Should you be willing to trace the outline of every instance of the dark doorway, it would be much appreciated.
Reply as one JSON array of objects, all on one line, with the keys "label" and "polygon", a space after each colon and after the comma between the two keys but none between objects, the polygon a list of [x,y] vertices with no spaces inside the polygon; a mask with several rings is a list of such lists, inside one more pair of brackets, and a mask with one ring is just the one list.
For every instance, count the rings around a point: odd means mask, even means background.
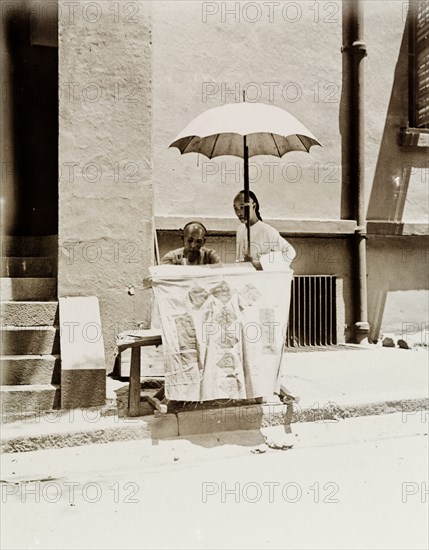
[{"label": "dark doorway", "polygon": [[4,52],[2,61],[3,83],[2,117],[5,122],[2,147],[4,155],[2,181],[5,215],[8,220],[4,230],[9,235],[53,235],[58,233],[58,48],[32,44],[31,33],[34,17],[27,4],[18,0],[13,3],[14,9],[4,10],[2,18],[3,35],[2,39]]}]

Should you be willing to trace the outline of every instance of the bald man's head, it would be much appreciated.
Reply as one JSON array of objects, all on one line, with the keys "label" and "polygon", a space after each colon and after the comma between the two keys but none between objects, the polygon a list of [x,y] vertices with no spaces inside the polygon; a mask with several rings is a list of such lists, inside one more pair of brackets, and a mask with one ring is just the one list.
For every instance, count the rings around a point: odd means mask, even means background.
[{"label": "bald man's head", "polygon": [[200,251],[205,242],[206,229],[201,223],[197,222],[189,222],[185,227],[183,233],[184,252],[184,256],[190,260],[190,261],[194,261],[200,253]]}]

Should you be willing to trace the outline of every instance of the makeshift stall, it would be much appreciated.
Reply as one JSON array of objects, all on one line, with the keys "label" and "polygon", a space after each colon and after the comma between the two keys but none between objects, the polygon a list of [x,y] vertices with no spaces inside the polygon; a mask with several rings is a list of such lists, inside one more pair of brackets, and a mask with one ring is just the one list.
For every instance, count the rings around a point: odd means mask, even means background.
[{"label": "makeshift stall", "polygon": [[256,271],[251,267],[221,267],[217,268],[176,266],[156,266],[150,269],[154,294],[159,308],[165,365],[165,395],[168,400],[201,402],[219,399],[245,399],[271,396],[279,389],[281,363],[289,311],[292,271]]}]

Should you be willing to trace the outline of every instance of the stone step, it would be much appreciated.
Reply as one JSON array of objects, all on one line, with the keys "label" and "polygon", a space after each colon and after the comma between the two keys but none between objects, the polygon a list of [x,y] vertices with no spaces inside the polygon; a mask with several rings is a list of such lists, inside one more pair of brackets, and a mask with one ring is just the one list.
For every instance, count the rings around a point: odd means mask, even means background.
[{"label": "stone step", "polygon": [[28,326],[36,327],[37,326],[53,326],[59,324],[58,311],[58,301],[45,302],[27,301],[6,301],[1,303],[0,324],[3,325],[19,327]]},{"label": "stone step", "polygon": [[60,349],[59,342],[59,328],[47,326],[45,327],[18,327],[2,326],[0,329],[2,355],[45,355],[58,354]]},{"label": "stone step", "polygon": [[57,293],[57,278],[0,278],[1,288],[1,294],[2,300],[12,301],[48,301],[56,299]]},{"label": "stone step", "polygon": [[8,278],[45,278],[55,276],[54,263],[54,258],[45,256],[41,257],[3,257],[0,266],[0,276]]},{"label": "stone step", "polygon": [[0,357],[0,385],[39,385],[60,384],[60,366],[61,364],[59,355],[8,355]]},{"label": "stone step", "polygon": [[58,253],[58,235],[52,235],[50,236],[4,236],[1,238],[2,250],[1,249],[2,256],[7,256],[30,257],[44,256],[57,257]]},{"label": "stone step", "polygon": [[2,404],[1,413],[3,422],[7,420],[8,415],[14,415],[30,411],[45,411],[60,408],[60,389],[58,385],[44,384],[41,385],[5,385],[0,386],[0,395]]}]

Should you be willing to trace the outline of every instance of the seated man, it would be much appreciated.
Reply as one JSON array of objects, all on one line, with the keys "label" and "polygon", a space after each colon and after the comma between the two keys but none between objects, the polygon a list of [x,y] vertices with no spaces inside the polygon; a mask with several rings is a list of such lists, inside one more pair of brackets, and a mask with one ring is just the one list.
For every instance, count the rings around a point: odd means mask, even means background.
[{"label": "seated man", "polygon": [[171,251],[164,255],[160,263],[174,265],[196,265],[215,264],[220,263],[220,259],[214,250],[204,247],[206,233],[206,229],[202,223],[193,221],[184,226],[182,238],[184,247]]}]

